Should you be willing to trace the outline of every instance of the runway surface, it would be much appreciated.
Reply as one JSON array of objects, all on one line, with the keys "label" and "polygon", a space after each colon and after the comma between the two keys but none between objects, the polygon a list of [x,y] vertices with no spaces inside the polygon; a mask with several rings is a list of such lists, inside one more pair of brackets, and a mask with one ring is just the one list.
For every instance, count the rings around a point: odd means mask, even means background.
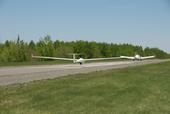
[{"label": "runway surface", "polygon": [[170,60],[147,60],[143,61],[122,61],[110,62],[86,63],[82,65],[76,64],[58,65],[37,65],[31,66],[13,67],[1,67],[0,70],[0,85],[6,85],[20,83],[30,82],[30,81],[46,79],[52,79],[58,77],[65,76],[73,74],[83,73],[87,73],[95,71],[111,69],[122,68],[133,66],[143,65],[148,64],[157,63],[161,62],[170,61]]}]

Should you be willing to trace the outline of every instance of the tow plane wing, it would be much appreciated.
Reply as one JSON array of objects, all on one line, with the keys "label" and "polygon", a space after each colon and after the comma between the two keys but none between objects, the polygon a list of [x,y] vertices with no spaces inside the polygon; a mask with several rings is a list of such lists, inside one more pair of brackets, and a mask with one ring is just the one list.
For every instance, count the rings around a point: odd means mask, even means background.
[{"label": "tow plane wing", "polygon": [[155,56],[148,56],[144,57],[141,57],[142,60],[147,59],[155,58]]}]

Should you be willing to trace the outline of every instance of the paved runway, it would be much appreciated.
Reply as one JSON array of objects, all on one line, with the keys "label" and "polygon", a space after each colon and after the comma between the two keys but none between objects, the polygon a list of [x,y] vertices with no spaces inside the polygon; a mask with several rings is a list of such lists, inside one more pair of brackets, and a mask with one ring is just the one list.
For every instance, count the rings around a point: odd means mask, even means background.
[{"label": "paved runway", "polygon": [[95,71],[110,69],[123,68],[131,66],[135,66],[147,64],[156,63],[167,61],[170,61],[168,60],[147,60],[143,61],[122,61],[110,62],[86,63],[82,65],[76,64],[58,65],[37,65],[31,66],[13,67],[1,67],[0,70],[0,85],[6,85],[19,83],[30,82],[28,81],[47,79],[52,79],[58,77],[64,76],[72,74],[85,73],[87,73]]}]

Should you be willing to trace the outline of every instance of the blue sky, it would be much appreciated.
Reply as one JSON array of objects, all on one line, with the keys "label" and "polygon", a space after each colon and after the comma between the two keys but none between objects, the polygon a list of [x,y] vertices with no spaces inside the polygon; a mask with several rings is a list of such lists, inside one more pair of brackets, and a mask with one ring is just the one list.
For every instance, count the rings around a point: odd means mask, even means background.
[{"label": "blue sky", "polygon": [[12,40],[16,39],[19,33],[20,37],[26,41],[35,40],[36,42],[39,38],[49,34],[53,40],[59,39],[58,40],[70,41],[75,40],[84,40],[102,42],[125,43],[129,43],[139,45],[153,47],[157,47],[162,49],[170,53],[170,4],[169,0],[0,0],[0,41],[2,42],[6,40]]}]

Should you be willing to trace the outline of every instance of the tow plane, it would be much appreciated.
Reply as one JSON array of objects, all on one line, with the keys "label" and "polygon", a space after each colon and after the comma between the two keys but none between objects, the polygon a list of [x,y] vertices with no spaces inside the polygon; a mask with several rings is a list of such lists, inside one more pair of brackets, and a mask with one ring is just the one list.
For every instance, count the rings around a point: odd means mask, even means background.
[{"label": "tow plane", "polygon": [[155,58],[155,56],[147,56],[143,57],[137,54],[138,55],[132,56],[134,57],[126,56],[120,56],[120,58],[125,59],[129,59],[135,61],[135,60],[142,61],[142,60]]}]

